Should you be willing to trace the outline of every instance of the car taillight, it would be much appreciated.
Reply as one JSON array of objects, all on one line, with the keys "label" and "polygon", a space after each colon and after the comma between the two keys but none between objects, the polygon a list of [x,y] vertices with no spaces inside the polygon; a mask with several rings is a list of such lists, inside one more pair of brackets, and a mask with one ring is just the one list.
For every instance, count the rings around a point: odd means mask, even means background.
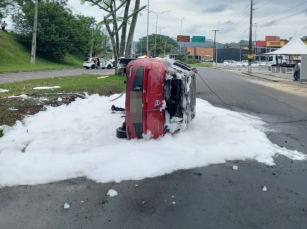
[{"label": "car taillight", "polygon": [[88,63],[92,63],[89,61],[85,62]]}]

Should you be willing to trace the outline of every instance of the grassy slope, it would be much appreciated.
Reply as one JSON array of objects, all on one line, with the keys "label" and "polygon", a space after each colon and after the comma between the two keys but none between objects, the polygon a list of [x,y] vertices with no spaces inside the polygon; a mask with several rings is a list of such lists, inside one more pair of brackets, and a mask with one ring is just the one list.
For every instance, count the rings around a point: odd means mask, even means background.
[{"label": "grassy slope", "polygon": [[31,55],[31,51],[17,41],[14,34],[10,33],[5,33],[0,29],[0,73],[9,72],[25,71],[44,70],[58,69],[78,67],[82,66],[82,60],[76,58],[72,56],[64,58],[66,60],[58,61],[47,60],[37,56],[36,59],[36,65],[30,64]]}]

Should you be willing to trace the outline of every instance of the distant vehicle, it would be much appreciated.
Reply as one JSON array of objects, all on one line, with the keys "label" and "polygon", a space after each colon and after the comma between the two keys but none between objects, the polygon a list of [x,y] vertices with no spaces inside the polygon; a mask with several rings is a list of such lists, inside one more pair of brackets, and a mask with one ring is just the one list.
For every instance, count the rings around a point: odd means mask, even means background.
[{"label": "distant vehicle", "polygon": [[268,63],[266,62],[260,62],[259,65],[260,67],[264,67],[268,65]]},{"label": "distant vehicle", "polygon": [[107,68],[108,69],[114,68],[113,67],[113,63],[103,58],[99,58],[100,63],[100,67],[103,69]]},{"label": "distant vehicle", "polygon": [[208,60],[204,60],[204,62],[213,62],[213,59],[206,59]]},{"label": "distant vehicle", "polygon": [[242,63],[242,67],[248,67],[248,60],[242,60],[241,65]]},{"label": "distant vehicle", "polygon": [[91,57],[87,58],[86,58],[83,63],[83,67],[87,68],[85,69],[91,69],[89,68],[94,69],[95,69],[95,67],[94,58],[89,58]]},{"label": "distant vehicle", "polygon": [[236,66],[237,62],[233,60],[224,60],[223,64],[225,68],[226,67],[236,67],[237,65]]}]

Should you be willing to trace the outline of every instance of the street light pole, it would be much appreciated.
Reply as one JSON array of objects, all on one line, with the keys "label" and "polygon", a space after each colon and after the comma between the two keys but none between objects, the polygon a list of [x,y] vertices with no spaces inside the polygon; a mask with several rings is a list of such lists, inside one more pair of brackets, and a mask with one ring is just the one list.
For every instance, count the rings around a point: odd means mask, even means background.
[{"label": "street light pole", "polygon": [[155,43],[154,56],[156,56],[156,39],[158,24],[158,17],[163,14],[167,12],[168,12],[172,11],[170,10],[162,12],[157,12],[149,11],[152,13],[156,15],[157,16],[156,25],[155,41]]},{"label": "street light pole", "polygon": [[[182,18],[176,18],[179,19],[181,21],[181,25],[180,36],[182,35],[182,21],[186,18],[184,17]],[[182,42],[180,42],[180,55],[181,53],[181,48]]]},{"label": "street light pole", "polygon": [[31,59],[31,64],[35,64],[36,52],[36,45],[37,29],[37,22],[38,6],[38,0],[36,0],[35,3],[35,7],[34,22],[33,29],[32,42]]},{"label": "street light pole", "polygon": [[220,31],[218,30],[213,30],[211,31],[215,32],[214,39],[214,46],[215,60],[216,60],[215,63],[215,68],[217,68],[217,54],[216,39],[216,32]]},{"label": "street light pole", "polygon": [[[142,37],[143,39],[143,34],[145,33],[138,32]],[[141,41],[141,56],[142,54],[142,39]]]}]

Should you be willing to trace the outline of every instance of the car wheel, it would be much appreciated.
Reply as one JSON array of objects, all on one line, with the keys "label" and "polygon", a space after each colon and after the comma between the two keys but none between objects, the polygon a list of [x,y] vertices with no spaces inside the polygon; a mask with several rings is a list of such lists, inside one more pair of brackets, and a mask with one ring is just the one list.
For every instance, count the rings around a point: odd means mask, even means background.
[{"label": "car wheel", "polygon": [[86,67],[86,69],[89,69],[89,67]]},{"label": "car wheel", "polygon": [[116,133],[116,137],[119,138],[123,138],[121,139],[127,138],[126,131],[123,130],[122,127],[118,127],[120,128],[117,128]]},{"label": "car wheel", "polygon": [[107,69],[111,69],[111,65],[109,65],[108,64]]},{"label": "car wheel", "polygon": [[91,69],[95,69],[95,65],[93,65],[92,64]]}]

